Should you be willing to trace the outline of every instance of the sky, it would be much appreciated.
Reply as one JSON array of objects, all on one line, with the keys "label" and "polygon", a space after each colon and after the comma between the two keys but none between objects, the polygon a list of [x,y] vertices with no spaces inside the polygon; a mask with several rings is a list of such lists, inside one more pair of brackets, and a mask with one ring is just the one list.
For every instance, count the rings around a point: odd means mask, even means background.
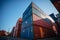
[{"label": "sky", "polygon": [[29,5],[32,1],[33,2],[43,11],[48,15],[52,13],[54,13],[56,15],[58,12],[54,6],[50,1],[51,0],[1,0],[0,3],[0,30],[6,30],[7,32],[11,32],[12,28],[16,25],[18,19],[21,18],[22,18],[23,14],[23,13]]}]

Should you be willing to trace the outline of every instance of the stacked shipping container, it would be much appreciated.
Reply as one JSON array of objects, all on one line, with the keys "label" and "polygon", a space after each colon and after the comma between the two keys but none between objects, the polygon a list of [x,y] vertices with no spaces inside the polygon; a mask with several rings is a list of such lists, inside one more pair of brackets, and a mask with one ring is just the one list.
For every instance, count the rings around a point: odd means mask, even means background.
[{"label": "stacked shipping container", "polygon": [[23,18],[22,22],[21,35],[22,38],[33,38],[31,39],[35,38],[38,39],[36,38],[41,38],[52,37],[57,35],[57,32],[54,20],[49,16],[47,15],[38,7],[32,2],[28,7],[23,14],[23,17],[22,20]]}]

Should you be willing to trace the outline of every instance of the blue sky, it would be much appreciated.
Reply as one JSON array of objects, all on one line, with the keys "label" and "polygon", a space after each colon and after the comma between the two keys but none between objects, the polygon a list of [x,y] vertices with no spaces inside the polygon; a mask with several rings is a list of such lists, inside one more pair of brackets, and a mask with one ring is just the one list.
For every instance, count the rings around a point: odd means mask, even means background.
[{"label": "blue sky", "polygon": [[11,32],[12,28],[16,25],[17,20],[20,18],[22,18],[22,15],[23,13],[32,1],[41,9],[48,15],[52,13],[54,13],[56,15],[58,12],[57,11],[50,1],[51,0],[2,0],[0,3],[1,3],[0,8],[1,9],[0,12],[0,30],[5,30]]}]

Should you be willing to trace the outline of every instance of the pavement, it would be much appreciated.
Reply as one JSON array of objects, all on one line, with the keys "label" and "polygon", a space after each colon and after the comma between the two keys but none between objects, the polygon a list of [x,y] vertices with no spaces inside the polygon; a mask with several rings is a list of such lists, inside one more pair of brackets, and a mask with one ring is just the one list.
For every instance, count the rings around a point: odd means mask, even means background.
[{"label": "pavement", "polygon": [[[24,38],[17,38],[5,36],[0,36],[0,40],[34,40],[36,39],[32,39]],[[37,39],[35,40],[60,40],[60,37],[53,37],[49,38]]]}]

